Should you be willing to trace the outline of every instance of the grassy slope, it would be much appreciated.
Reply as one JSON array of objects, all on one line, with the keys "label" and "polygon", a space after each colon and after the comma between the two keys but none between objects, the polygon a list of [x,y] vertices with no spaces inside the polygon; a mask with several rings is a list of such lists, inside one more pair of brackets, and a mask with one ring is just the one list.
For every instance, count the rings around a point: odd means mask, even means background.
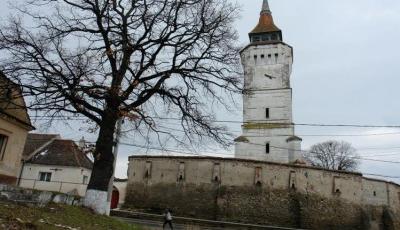
[{"label": "grassy slope", "polygon": [[51,230],[68,229],[91,230],[135,230],[141,229],[125,223],[124,223],[109,217],[96,215],[92,214],[89,210],[77,207],[51,204],[44,208],[34,207],[26,205],[2,202],[0,200],[0,229],[28,229]]}]

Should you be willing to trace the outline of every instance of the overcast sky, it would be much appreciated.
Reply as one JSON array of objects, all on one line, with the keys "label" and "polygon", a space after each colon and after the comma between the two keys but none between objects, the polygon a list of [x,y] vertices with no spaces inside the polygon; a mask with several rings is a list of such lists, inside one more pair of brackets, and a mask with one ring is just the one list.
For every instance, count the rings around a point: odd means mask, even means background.
[{"label": "overcast sky", "polygon": [[[270,0],[270,5],[276,25],[283,30],[284,42],[294,47],[294,63],[292,77],[294,123],[353,124],[384,125],[400,125],[400,105],[398,101],[400,94],[398,88],[400,84],[400,13],[400,0]],[[320,141],[332,139],[350,141],[358,150],[359,154],[366,158],[400,162],[400,129],[372,128],[346,128],[296,127],[297,134],[303,138],[303,150]],[[242,16],[236,23],[242,45],[248,44],[248,33],[257,24],[262,0],[241,0],[237,2],[243,6]],[[398,164],[369,161],[363,161],[361,168],[364,173],[377,174],[400,177],[400,168]],[[78,139],[84,135],[89,139],[95,138],[79,131],[79,123],[70,125],[56,124],[46,132],[59,133],[65,138]],[[122,145],[117,168],[117,177],[126,177],[128,155],[142,154],[145,150]],[[237,113],[229,116],[220,113],[219,119],[242,120],[240,106]],[[4,7],[0,9],[1,16],[9,15],[11,11]],[[230,129],[234,131],[240,130],[240,124],[231,124]],[[233,153],[233,149],[218,151]],[[400,179],[387,179],[399,182]],[[46,130],[39,126],[39,131]]]}]

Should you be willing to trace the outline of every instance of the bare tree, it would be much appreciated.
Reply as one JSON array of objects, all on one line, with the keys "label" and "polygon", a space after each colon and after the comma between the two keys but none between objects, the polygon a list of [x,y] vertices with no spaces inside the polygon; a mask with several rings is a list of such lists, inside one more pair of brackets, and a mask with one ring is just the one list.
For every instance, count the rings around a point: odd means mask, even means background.
[{"label": "bare tree", "polygon": [[311,147],[309,151],[305,156],[308,161],[314,166],[333,170],[350,171],[354,171],[358,169],[359,163],[359,158],[357,154],[355,149],[350,145],[352,144],[342,141],[328,141],[316,144]]},{"label": "bare tree", "polygon": [[12,18],[0,30],[0,69],[15,82],[20,84],[30,103],[29,108],[52,118],[82,115],[98,127],[98,138],[96,144],[94,165],[86,199],[90,200],[88,194],[104,196],[112,176],[114,157],[112,153],[116,122],[122,118],[130,118],[137,128],[144,126],[150,131],[169,135],[173,138],[178,139],[167,130],[162,130],[159,117],[177,117],[186,139],[192,141],[208,137],[223,145],[229,143],[225,128],[213,123],[215,115],[210,105],[223,106],[229,110],[226,93],[230,95],[241,91],[239,48],[237,44],[237,33],[233,24],[238,15],[239,7],[226,0],[36,0],[28,0],[21,6],[14,7],[19,11],[19,16]]}]

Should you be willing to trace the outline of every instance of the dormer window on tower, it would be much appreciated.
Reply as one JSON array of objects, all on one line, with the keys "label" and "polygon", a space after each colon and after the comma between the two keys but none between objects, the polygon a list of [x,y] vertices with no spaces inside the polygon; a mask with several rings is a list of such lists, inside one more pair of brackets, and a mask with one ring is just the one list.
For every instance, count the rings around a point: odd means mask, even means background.
[{"label": "dormer window on tower", "polygon": [[282,32],[274,23],[271,11],[270,10],[268,0],[264,0],[262,9],[258,25],[249,33],[249,35],[251,43],[264,42],[280,42],[283,40],[282,37]]}]

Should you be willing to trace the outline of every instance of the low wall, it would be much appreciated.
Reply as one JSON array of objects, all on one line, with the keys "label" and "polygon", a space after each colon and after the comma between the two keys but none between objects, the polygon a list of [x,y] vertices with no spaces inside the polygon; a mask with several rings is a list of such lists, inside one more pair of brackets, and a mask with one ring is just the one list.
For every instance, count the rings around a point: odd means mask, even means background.
[{"label": "low wall", "polygon": [[393,183],[364,178],[361,174],[322,170],[310,167],[246,160],[215,158],[187,157],[130,157],[128,176],[128,187],[125,208],[144,209],[156,212],[160,212],[167,207],[172,208],[177,215],[208,219],[249,223],[275,225],[312,229],[400,229],[400,187]]},{"label": "low wall", "polygon": [[0,183],[2,184],[6,184],[15,185],[17,183],[17,179],[16,177],[12,177],[7,175],[4,175],[0,173]]},{"label": "low wall", "polygon": [[41,191],[22,188],[9,185],[5,184],[0,184],[0,199],[17,202],[28,203],[36,204],[40,206],[43,206],[51,202],[64,204],[71,205],[76,205],[81,206],[83,203],[83,198],[74,195],[55,193],[56,192]]}]

